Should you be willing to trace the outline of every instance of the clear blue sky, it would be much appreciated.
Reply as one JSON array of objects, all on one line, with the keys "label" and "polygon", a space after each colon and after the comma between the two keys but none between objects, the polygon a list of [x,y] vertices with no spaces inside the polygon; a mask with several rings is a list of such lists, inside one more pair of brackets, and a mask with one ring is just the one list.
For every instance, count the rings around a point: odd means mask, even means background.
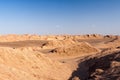
[{"label": "clear blue sky", "polygon": [[120,34],[120,0],[0,0],[0,34],[24,34],[28,33],[33,34],[85,34],[89,33],[108,34]]}]

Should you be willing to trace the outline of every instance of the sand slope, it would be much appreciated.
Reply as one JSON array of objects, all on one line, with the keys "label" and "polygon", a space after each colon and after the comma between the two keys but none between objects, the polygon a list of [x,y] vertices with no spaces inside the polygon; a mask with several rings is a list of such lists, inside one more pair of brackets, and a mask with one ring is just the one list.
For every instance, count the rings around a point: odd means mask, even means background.
[{"label": "sand slope", "polygon": [[[58,80],[65,79],[69,78],[71,72],[70,69],[63,65],[63,64],[56,61],[53,61],[46,57],[42,54],[37,52],[23,51],[13,49],[9,48],[0,48],[0,74],[1,74],[0,78],[6,80],[4,79],[19,80],[24,80],[22,79],[27,80],[51,80],[53,79]],[[65,75],[62,77],[60,76]]]}]

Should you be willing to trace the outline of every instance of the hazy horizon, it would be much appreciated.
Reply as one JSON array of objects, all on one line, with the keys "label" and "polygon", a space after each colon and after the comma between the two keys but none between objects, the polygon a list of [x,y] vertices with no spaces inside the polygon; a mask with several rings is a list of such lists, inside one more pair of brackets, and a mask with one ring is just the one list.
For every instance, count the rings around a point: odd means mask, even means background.
[{"label": "hazy horizon", "polygon": [[0,0],[0,34],[39,34],[43,35],[54,34],[90,34],[88,33],[95,34],[93,33],[100,34],[115,34],[120,35],[120,0]]}]

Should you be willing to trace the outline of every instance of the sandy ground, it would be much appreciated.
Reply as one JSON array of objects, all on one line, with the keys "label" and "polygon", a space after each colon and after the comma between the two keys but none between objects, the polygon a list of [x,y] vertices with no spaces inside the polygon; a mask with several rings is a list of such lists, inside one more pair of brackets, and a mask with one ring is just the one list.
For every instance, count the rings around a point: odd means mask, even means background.
[{"label": "sandy ground", "polygon": [[27,34],[23,35],[18,35],[13,34],[9,35],[1,35],[0,38],[0,80],[119,80],[120,78],[120,36],[114,35],[102,35],[94,34],[88,35],[90,34],[84,35],[46,35],[42,36],[38,35],[31,35]]}]

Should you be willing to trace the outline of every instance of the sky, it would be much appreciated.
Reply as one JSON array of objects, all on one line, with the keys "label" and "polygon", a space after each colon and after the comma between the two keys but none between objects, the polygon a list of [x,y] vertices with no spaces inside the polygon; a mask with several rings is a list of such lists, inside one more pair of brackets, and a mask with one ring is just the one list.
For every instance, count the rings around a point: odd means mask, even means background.
[{"label": "sky", "polygon": [[44,35],[53,34],[95,34],[115,34],[120,35],[120,0],[0,0],[0,34],[41,34],[39,35],[46,34]]}]

